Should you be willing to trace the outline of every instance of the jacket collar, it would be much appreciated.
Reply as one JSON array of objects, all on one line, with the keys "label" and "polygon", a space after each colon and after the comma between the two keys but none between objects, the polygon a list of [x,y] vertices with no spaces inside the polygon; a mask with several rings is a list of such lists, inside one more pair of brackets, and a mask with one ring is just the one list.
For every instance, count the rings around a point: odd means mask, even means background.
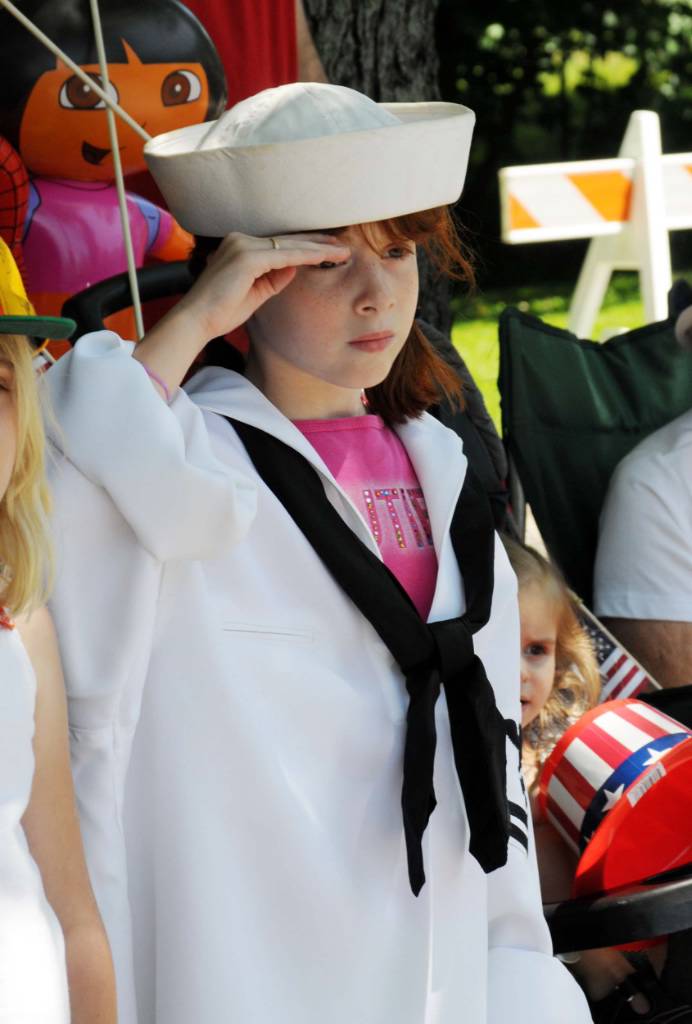
[{"label": "jacket collar", "polygon": [[[189,397],[200,408],[239,420],[266,431],[296,450],[337,490],[352,509],[362,527],[359,532],[372,548],[375,543],[363,518],[339,485],[315,449],[299,430],[245,377],[233,371],[215,367],[206,367],[192,378],[185,387]],[[435,549],[439,559],[465,475],[467,462],[461,439],[432,416],[424,413],[420,418],[409,420],[395,428],[411,460],[425,497]]]},{"label": "jacket collar", "polygon": [[185,389],[192,401],[200,408],[244,422],[270,433],[278,439],[297,450],[323,475],[336,484],[331,473],[312,445],[287,417],[274,406],[254,384],[237,372],[215,367],[205,367],[186,384]]}]

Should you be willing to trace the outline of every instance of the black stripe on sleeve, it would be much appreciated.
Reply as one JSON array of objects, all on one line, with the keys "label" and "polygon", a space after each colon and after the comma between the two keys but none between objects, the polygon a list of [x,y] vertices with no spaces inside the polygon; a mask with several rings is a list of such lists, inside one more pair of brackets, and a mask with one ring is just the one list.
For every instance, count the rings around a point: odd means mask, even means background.
[{"label": "black stripe on sleeve", "polygon": [[528,853],[528,836],[521,828],[513,823],[511,823],[510,830],[510,839],[515,839]]},{"label": "black stripe on sleeve", "polygon": [[528,817],[525,809],[515,802],[509,801],[508,803],[510,815],[521,821],[524,826],[528,826]]}]

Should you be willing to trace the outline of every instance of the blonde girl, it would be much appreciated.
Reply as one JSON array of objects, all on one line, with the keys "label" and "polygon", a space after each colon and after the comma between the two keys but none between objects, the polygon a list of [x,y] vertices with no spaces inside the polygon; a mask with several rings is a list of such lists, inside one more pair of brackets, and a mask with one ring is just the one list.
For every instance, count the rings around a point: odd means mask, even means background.
[{"label": "blonde girl", "polygon": [[2,602],[5,607],[19,613],[45,601],[52,572],[51,553],[48,531],[49,495],[45,475],[43,425],[39,407],[31,347],[26,339],[11,335],[0,335],[0,356],[4,371],[3,385],[6,421],[2,432],[3,443],[2,512],[0,519],[0,550],[5,558],[0,565],[2,576]]},{"label": "blonde girl", "polygon": [[0,1021],[38,1021],[42,1024],[113,1024],[116,1018],[114,982],[109,948],[87,875],[75,805],[68,752],[66,703],[56,640],[49,614],[44,606],[52,570],[46,522],[50,504],[45,480],[43,428],[29,340],[17,330],[58,332],[65,322],[47,325],[38,318],[0,315],[0,646]]}]

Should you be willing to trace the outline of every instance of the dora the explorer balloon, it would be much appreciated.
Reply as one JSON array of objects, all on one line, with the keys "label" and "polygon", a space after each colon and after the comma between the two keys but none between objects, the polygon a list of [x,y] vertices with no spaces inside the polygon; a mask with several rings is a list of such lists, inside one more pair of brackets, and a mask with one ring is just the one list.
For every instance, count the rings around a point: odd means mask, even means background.
[{"label": "dora the explorer balloon", "polygon": [[[0,11],[0,27],[3,55],[0,65],[0,131],[18,151],[30,175],[27,211],[24,221],[23,252],[27,290],[38,312],[58,315],[65,298],[126,268],[125,257],[104,102],[8,13]],[[177,0],[101,0],[100,7],[112,97],[152,136],[218,116],[226,102],[225,76],[213,43],[196,17]],[[88,0],[21,0],[16,6],[101,85]],[[186,256],[192,240],[163,209],[140,197],[128,192],[129,219],[137,264],[148,258],[174,260]],[[117,127],[123,172],[128,174],[145,169],[140,136],[118,118]],[[110,317],[108,325],[132,337],[131,313]]]}]

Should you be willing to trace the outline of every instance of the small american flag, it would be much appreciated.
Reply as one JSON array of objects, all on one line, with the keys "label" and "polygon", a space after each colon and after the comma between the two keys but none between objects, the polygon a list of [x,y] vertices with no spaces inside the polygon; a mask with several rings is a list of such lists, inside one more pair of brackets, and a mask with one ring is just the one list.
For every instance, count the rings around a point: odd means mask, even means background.
[{"label": "small american flag", "polygon": [[635,697],[644,690],[661,689],[660,685],[654,680],[629,652],[609,633],[598,619],[579,601],[577,611],[581,623],[592,642],[598,663],[602,686],[600,702],[621,698]]}]

